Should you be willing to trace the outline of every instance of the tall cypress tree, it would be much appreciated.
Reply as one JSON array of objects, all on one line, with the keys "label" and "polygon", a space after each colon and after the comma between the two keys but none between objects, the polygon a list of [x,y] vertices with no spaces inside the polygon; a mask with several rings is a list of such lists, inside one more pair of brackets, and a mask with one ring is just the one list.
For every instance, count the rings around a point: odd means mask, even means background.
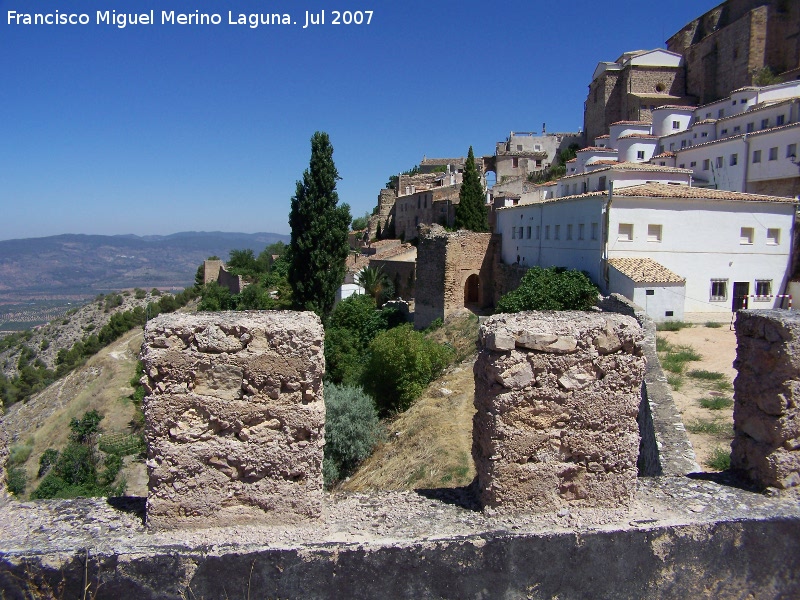
[{"label": "tall cypress tree", "polygon": [[291,200],[291,210],[289,219],[291,230],[288,278],[293,294],[293,304],[296,309],[314,311],[325,320],[333,309],[336,291],[344,280],[346,259],[349,251],[348,235],[351,216],[348,204],[338,205],[339,198],[336,189],[336,182],[340,178],[333,161],[333,149],[327,133],[317,131],[311,138],[311,155],[309,168],[303,172],[303,180],[296,183],[296,193]]},{"label": "tall cypress tree", "polygon": [[461,188],[459,194],[459,203],[455,208],[455,216],[454,225],[456,229],[465,229],[478,232],[485,232],[489,230],[487,210],[485,202],[485,193],[476,165],[472,146],[470,146],[463,176]]}]

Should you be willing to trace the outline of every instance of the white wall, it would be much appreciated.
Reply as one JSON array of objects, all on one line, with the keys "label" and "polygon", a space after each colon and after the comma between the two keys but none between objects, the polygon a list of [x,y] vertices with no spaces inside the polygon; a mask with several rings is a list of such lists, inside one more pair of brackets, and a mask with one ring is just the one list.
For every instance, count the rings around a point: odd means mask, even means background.
[{"label": "white wall", "polygon": [[[617,148],[619,151],[619,160],[627,162],[645,162],[651,159],[658,147],[658,139],[628,138],[626,139],[619,139],[617,142]],[[643,152],[643,158],[638,158],[638,152]]]},{"label": "white wall", "polygon": [[[674,320],[682,320],[684,316],[685,296],[686,290],[684,284],[650,283],[640,283],[635,286],[632,300],[637,304],[645,309],[646,313],[658,322]],[[667,312],[672,312],[672,316],[667,316]],[[653,292],[652,295],[647,295],[648,291]]]},{"label": "white wall", "polygon": [[[749,182],[796,177],[800,176],[800,171],[797,164],[793,164],[787,156],[787,146],[794,143],[797,147],[796,154],[796,160],[800,160],[800,123],[788,128],[749,136],[749,161],[747,178]],[[777,160],[769,161],[769,150],[777,146]],[[761,162],[753,163],[754,152],[761,150]]]},{"label": "white wall", "polygon": [[[755,280],[771,280],[773,293],[783,289],[789,262],[794,209],[791,204],[750,202],[700,201],[687,199],[661,200],[653,198],[641,199],[614,197],[610,216],[608,257],[650,257],[686,280],[685,312],[730,312],[734,282],[749,282],[751,293],[755,293]],[[711,301],[710,296],[712,278],[728,279],[727,298],[722,301]],[[626,242],[617,240],[620,223],[632,223],[634,227],[633,242]],[[648,224],[662,225],[662,242],[648,242]],[[754,236],[753,245],[740,244],[741,227],[753,227]],[[780,229],[780,244],[773,246],[767,244],[767,228]]]},{"label": "white wall", "polygon": [[[686,109],[656,109],[653,113],[652,134],[656,136],[661,137],[685,130],[688,128],[693,115],[693,109],[690,107]],[[673,121],[679,121],[679,126],[677,129],[673,127]]]},{"label": "white wall", "polygon": [[[745,177],[747,158],[747,142],[739,136],[734,138],[705,145],[692,147],[677,152],[676,165],[692,169],[696,180],[707,182],[717,189],[731,191],[745,191]],[[737,165],[730,165],[732,154],[737,154]],[[722,168],[717,168],[717,157],[722,157]],[[704,170],[704,160],[709,160],[709,170]],[[697,163],[692,166],[692,162]]]}]

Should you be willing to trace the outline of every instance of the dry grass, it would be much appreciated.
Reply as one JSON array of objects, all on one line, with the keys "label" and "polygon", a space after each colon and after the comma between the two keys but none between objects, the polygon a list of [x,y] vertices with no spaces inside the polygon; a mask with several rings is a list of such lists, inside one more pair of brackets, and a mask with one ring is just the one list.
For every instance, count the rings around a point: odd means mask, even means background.
[{"label": "dry grass", "polygon": [[421,398],[409,409],[387,425],[387,438],[361,466],[355,474],[341,485],[340,489],[350,491],[386,490],[401,490],[427,488],[457,487],[469,484],[475,475],[471,454],[474,383],[471,361],[466,361],[430,385]]}]

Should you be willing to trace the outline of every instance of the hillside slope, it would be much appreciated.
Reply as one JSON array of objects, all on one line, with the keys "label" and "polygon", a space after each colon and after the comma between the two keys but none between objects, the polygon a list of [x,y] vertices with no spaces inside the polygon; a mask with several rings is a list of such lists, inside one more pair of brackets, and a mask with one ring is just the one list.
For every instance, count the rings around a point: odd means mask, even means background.
[{"label": "hillside slope", "polygon": [[[17,446],[30,446],[30,454],[24,465],[27,475],[29,494],[38,484],[36,477],[40,457],[47,448],[59,449],[66,445],[70,431],[69,422],[74,417],[79,418],[89,410],[98,410],[104,417],[100,424],[103,435],[131,433],[135,409],[129,397],[133,390],[129,383],[135,372],[142,339],[142,329],[138,328],[127,333],[92,357],[83,365],[30,398],[27,402],[10,406],[0,425],[7,433],[12,450]],[[128,481],[127,494],[132,495],[146,495],[146,469],[142,461],[127,456],[122,474]]]}]

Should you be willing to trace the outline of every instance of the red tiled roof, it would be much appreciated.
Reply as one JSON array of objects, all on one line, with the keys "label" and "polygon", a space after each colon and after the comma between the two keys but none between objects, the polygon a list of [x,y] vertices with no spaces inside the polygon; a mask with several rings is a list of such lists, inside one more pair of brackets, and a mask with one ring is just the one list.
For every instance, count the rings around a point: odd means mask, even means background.
[{"label": "red tiled roof", "polygon": [[628,139],[632,138],[639,139],[644,139],[657,140],[658,136],[648,134],[638,133],[630,134],[618,137],[618,140]]},{"label": "red tiled roof", "polygon": [[611,126],[620,125],[650,125],[653,123],[650,121],[619,121],[611,124]]},{"label": "red tiled roof", "polygon": [[685,278],[681,277],[651,258],[613,258],[608,260],[608,264],[613,267],[636,283],[681,283],[685,281]]},{"label": "red tiled roof", "polygon": [[588,147],[576,151],[579,153],[584,152],[594,151],[615,153],[619,151],[611,148],[603,147]]},{"label": "red tiled roof", "polygon": [[766,202],[772,202],[791,203],[795,202],[795,198],[753,194],[687,186],[683,185],[674,185],[655,183],[649,183],[640,185],[615,189],[613,194],[617,196],[700,199],[731,201]]}]

